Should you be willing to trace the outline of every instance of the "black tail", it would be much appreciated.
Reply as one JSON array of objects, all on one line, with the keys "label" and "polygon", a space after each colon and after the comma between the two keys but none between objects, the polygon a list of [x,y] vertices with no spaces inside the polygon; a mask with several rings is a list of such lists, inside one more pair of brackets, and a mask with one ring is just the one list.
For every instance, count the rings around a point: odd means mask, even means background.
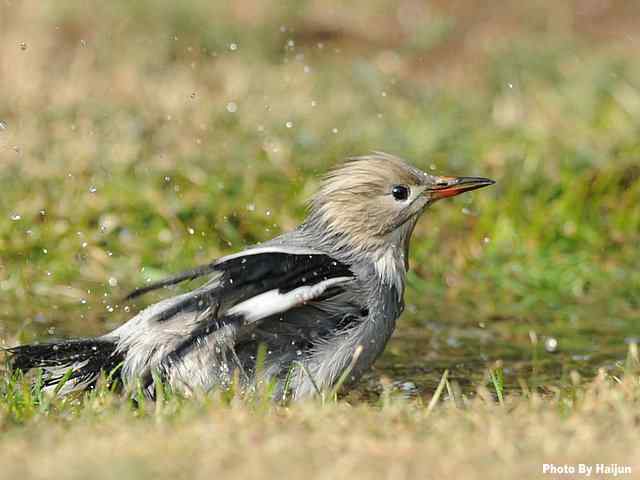
[{"label": "black tail", "polygon": [[35,368],[43,368],[43,384],[45,388],[55,389],[64,378],[65,384],[59,389],[60,393],[68,393],[75,391],[93,388],[102,371],[111,378],[113,372],[117,369],[123,360],[123,354],[116,351],[116,343],[102,339],[88,339],[86,340],[75,340],[52,343],[37,344],[18,346],[7,350],[11,356],[11,365],[13,369],[25,372]]}]

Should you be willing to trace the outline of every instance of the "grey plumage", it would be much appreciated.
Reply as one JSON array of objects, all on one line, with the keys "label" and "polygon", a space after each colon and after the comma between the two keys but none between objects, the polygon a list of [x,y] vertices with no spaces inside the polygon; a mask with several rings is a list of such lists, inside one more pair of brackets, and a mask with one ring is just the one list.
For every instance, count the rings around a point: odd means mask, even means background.
[{"label": "grey plumage", "polygon": [[[350,381],[356,381],[381,354],[402,311],[410,236],[420,215],[433,201],[493,183],[489,179],[466,177],[437,177],[427,174],[390,155],[379,153],[351,159],[328,175],[311,202],[308,219],[296,229],[262,244],[133,292],[132,298],[151,290],[204,276],[207,280],[201,287],[152,305],[115,330],[99,338],[13,348],[14,367],[24,370],[41,366],[45,372],[45,385],[53,389],[67,371],[70,376],[62,393],[92,387],[100,371],[120,367],[116,374],[128,389],[140,382],[150,397],[157,377],[184,393],[227,387],[236,375],[247,389],[262,381],[275,381],[277,397],[307,398],[319,389],[330,389],[350,364]],[[256,357],[259,345],[266,345],[266,356],[260,379],[256,377]]]}]

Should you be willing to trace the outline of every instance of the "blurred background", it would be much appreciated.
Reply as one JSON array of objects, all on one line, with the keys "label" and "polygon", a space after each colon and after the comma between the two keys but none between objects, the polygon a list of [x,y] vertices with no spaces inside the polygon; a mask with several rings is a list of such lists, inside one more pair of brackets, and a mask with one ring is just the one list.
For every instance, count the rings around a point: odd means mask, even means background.
[{"label": "blurred background", "polygon": [[233,2],[151,0],[71,3],[25,1],[0,3],[0,345],[70,335],[96,335],[114,327],[145,305],[121,303],[128,290],[268,238],[298,225],[321,174],[345,157],[380,150],[403,156],[422,169],[440,174],[488,176],[499,181],[495,187],[436,205],[419,224],[413,240],[406,312],[386,353],[364,383],[361,394],[375,393],[384,376],[401,389],[418,395],[431,391],[445,368],[463,388],[482,382],[487,367],[501,361],[508,389],[520,379],[541,391],[563,385],[573,369],[588,379],[601,367],[615,373],[630,344],[640,338],[640,3],[610,0],[503,2],[457,0]]}]

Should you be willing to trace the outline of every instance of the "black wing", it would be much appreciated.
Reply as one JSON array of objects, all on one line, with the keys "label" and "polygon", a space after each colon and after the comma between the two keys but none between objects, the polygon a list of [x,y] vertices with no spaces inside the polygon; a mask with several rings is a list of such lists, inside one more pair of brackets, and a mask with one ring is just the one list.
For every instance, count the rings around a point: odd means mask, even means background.
[{"label": "black wing", "polygon": [[178,312],[202,311],[209,320],[201,323],[201,328],[215,329],[241,316],[243,320],[255,321],[272,314],[284,311],[303,302],[320,299],[326,299],[343,291],[341,285],[354,278],[354,274],[348,265],[338,261],[326,254],[310,250],[258,248],[223,258],[215,262],[181,273],[174,277],[134,290],[126,298],[134,298],[150,291],[207,275],[211,275],[211,279],[204,285],[187,294],[176,297],[176,301],[167,303],[166,307],[154,313],[153,320],[160,322],[173,318]]}]

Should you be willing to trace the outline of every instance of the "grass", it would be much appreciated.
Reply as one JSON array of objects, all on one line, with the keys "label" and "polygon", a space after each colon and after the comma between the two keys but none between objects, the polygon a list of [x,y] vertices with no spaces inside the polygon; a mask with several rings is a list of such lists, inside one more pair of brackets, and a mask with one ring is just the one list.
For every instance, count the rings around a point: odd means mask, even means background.
[{"label": "grass", "polygon": [[68,478],[147,478],[208,478],[213,475],[228,478],[274,478],[278,476],[304,475],[313,478],[400,478],[458,476],[466,478],[536,478],[541,475],[543,464],[616,463],[638,469],[637,412],[640,405],[640,382],[637,357],[630,357],[628,370],[615,379],[602,373],[587,385],[560,390],[546,397],[524,390],[521,395],[510,395],[497,404],[492,392],[480,386],[474,399],[454,392],[444,374],[442,385],[429,405],[387,391],[376,404],[341,401],[308,402],[286,406],[273,405],[263,394],[244,396],[229,391],[185,399],[164,390],[156,403],[133,402],[102,387],[79,398],[44,396],[19,379],[4,377],[0,386],[3,400],[0,404],[0,457],[5,478],[49,478],[53,475]]},{"label": "grass", "polygon": [[637,457],[637,372],[621,373],[629,350],[637,343],[640,308],[640,167],[640,72],[635,27],[640,14],[633,1],[600,9],[578,2],[501,2],[499,7],[466,2],[266,2],[240,1],[229,7],[199,0],[67,5],[29,1],[0,5],[0,342],[5,345],[48,337],[99,334],[116,326],[144,305],[120,301],[131,288],[271,237],[300,223],[319,175],[343,157],[379,149],[404,156],[423,169],[439,173],[490,176],[498,181],[495,187],[435,206],[418,226],[413,240],[406,313],[375,371],[342,400],[284,407],[217,395],[187,401],[175,397],[141,408],[103,390],[79,399],[47,399],[2,373],[0,411],[2,475],[52,476],[203,476],[218,472],[237,477],[281,475],[407,477],[536,477],[543,462],[633,463]]}]

